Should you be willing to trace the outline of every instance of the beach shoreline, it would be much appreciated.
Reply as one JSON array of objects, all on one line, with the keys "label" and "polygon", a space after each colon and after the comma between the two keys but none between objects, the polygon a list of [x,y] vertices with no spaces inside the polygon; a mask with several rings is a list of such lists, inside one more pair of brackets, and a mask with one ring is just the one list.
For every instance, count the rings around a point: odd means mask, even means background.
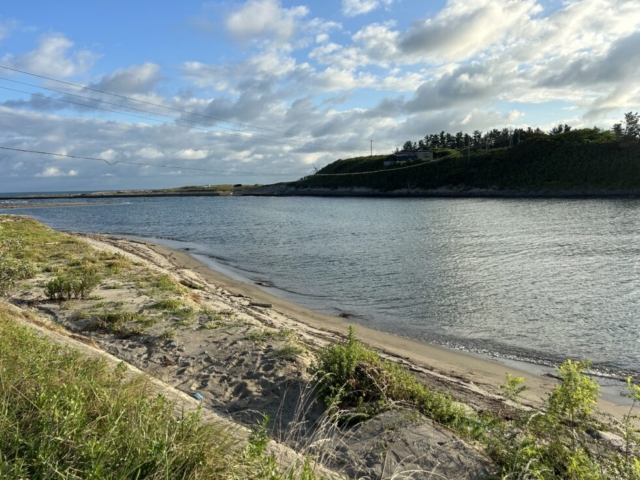
[{"label": "beach shoreline", "polygon": [[[356,325],[356,331],[358,339],[374,348],[390,359],[403,363],[413,371],[431,377],[439,386],[446,386],[458,394],[463,391],[496,400],[502,397],[500,387],[507,373],[525,378],[529,389],[522,395],[522,401],[533,406],[538,406],[557,383],[553,368],[508,359],[490,358],[478,354],[427,343]],[[215,262],[206,263],[189,252],[162,244],[160,240],[135,240],[125,236],[100,235],[96,237],[116,239],[120,242],[143,244],[171,262],[176,269],[195,272],[207,281],[229,291],[232,295],[247,298],[259,305],[270,305],[270,309],[306,327],[325,332],[333,336],[345,337],[351,323],[347,319],[326,315],[267,292],[256,285],[232,278],[215,269]],[[600,402],[602,411],[621,417],[628,409],[628,402],[615,391],[624,389],[621,381],[619,387],[603,389]]]}]

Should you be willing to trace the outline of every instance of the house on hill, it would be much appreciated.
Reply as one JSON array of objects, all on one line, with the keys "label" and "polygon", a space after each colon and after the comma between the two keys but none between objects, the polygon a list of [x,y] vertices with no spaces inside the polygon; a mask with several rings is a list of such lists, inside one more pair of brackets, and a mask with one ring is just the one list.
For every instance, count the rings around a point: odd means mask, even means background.
[{"label": "house on hill", "polygon": [[422,149],[420,150],[404,150],[396,152],[395,155],[384,161],[384,166],[395,166],[402,165],[410,161],[418,160],[427,161],[433,161],[433,152],[430,150]]}]

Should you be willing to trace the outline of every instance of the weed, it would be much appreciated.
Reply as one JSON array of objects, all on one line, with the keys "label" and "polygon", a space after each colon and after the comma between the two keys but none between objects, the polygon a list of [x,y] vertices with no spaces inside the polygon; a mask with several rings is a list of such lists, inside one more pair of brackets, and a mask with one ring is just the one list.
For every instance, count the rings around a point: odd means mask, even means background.
[{"label": "weed", "polygon": [[124,311],[108,311],[97,314],[96,318],[95,327],[107,330],[111,333],[127,336],[131,336],[136,334],[140,334],[144,332],[140,327],[135,327],[129,328],[125,325],[132,322],[141,323],[145,322],[146,317],[140,313]]},{"label": "weed", "polygon": [[180,300],[172,298],[166,298],[168,299],[163,299],[150,306],[150,308],[159,310],[176,311],[180,309],[184,305]]},{"label": "weed", "polygon": [[252,455],[262,444],[256,440],[256,447],[242,449],[225,429],[214,424],[202,422],[200,411],[174,416],[174,405],[163,396],[148,397],[146,381],[142,376],[125,377],[126,367],[109,368],[104,361],[82,357],[77,351],[61,348],[17,325],[7,316],[0,315],[0,407],[0,443],[2,450],[0,457],[0,478],[63,478],[67,479],[92,478],[180,478],[186,480],[201,478],[241,478],[271,479],[282,478],[277,470],[267,470],[274,475],[267,476],[262,465],[264,455]]},{"label": "weed", "polygon": [[69,300],[73,298],[78,299],[84,299],[100,284],[100,277],[92,270],[88,269],[84,269],[73,276],[65,276],[59,275],[47,283],[45,289],[45,294],[49,299],[58,301]]},{"label": "weed", "polygon": [[511,401],[516,401],[519,395],[528,389],[528,387],[524,385],[525,379],[522,377],[515,377],[509,373],[507,373],[505,383],[500,386],[500,388],[503,392],[505,398]]},{"label": "weed", "polygon": [[354,330],[351,326],[345,343],[341,345],[332,345],[320,352],[318,363],[315,368],[315,373],[319,379],[319,388],[326,405],[342,408],[354,408],[366,418],[387,408],[396,401],[411,404],[422,413],[443,424],[462,429],[472,426],[473,422],[466,418],[464,409],[454,403],[452,397],[428,389],[415,378],[404,366],[383,360],[377,353],[367,348],[356,339]]},{"label": "weed", "polygon": [[291,340],[294,336],[294,331],[290,329],[274,330],[261,329],[258,331],[251,331],[246,338],[256,343],[263,343],[269,340]]},{"label": "weed", "polygon": [[170,276],[165,274],[166,275],[159,275],[151,279],[150,284],[151,287],[158,290],[164,292],[181,293],[185,290]]},{"label": "weed", "polygon": [[158,338],[162,341],[167,341],[175,337],[176,335],[175,331],[172,329],[166,329]]},{"label": "weed", "polygon": [[173,312],[172,315],[176,321],[176,325],[185,326],[191,325],[194,320],[195,312],[193,308],[189,307],[186,307],[179,310]]},{"label": "weed", "polygon": [[277,358],[282,358],[288,360],[295,360],[300,354],[304,352],[304,349],[299,343],[290,341],[283,347],[274,351],[274,356]]}]

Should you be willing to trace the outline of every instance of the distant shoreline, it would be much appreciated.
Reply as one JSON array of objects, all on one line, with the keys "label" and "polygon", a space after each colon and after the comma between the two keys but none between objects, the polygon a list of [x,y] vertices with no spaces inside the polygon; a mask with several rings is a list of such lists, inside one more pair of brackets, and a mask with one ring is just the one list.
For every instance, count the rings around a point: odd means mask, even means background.
[{"label": "distant shoreline", "polygon": [[406,189],[386,191],[360,187],[344,188],[299,188],[286,184],[275,184],[244,191],[240,196],[306,196],[329,197],[363,197],[386,198],[623,198],[627,197],[640,198],[640,190],[604,190],[600,189],[586,190],[529,191],[506,190],[453,187],[426,190],[420,189]]},{"label": "distant shoreline", "polygon": [[0,196],[0,200],[6,201],[9,200],[39,200],[72,199],[93,199],[116,198],[154,197],[175,197],[198,196],[221,196],[225,195],[217,191],[204,191],[182,192],[169,192],[155,191],[151,190],[146,192],[127,191],[113,192],[97,192],[77,194],[59,194],[29,195],[7,196]]},{"label": "distant shoreline", "polygon": [[0,204],[0,209],[8,209],[41,208],[73,207],[92,206],[117,205],[119,204],[116,202],[66,202],[62,203],[10,203]]},{"label": "distant shoreline", "polygon": [[[77,194],[35,194],[11,196],[0,196],[0,201],[76,199],[84,200],[95,199],[124,198],[173,197],[239,196],[304,196],[327,197],[398,198],[577,198],[640,198],[640,190],[607,190],[599,189],[587,190],[525,191],[451,187],[427,190],[419,189],[406,189],[387,191],[356,187],[350,188],[301,188],[293,187],[289,184],[274,184],[265,186],[231,191],[200,190],[180,191],[174,192],[157,190],[141,191],[96,192]],[[82,205],[92,205],[95,203],[86,203]],[[66,206],[66,204],[58,204],[55,206]],[[0,208],[19,208],[1,206]]]}]

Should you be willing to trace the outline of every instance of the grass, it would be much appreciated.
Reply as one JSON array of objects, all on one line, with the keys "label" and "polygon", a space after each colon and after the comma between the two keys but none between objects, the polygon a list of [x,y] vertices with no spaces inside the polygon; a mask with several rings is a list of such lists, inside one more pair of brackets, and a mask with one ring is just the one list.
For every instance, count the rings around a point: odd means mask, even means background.
[{"label": "grass", "polygon": [[203,423],[200,410],[176,415],[174,405],[163,396],[150,396],[146,377],[128,375],[124,363],[112,369],[103,360],[85,357],[77,351],[55,344],[16,322],[0,302],[0,478],[15,479],[27,478],[76,480],[89,478],[100,479],[199,479],[316,480],[310,459],[283,471],[267,449],[269,441],[264,427],[257,427],[247,442],[234,439],[229,430],[213,423]]},{"label": "grass", "polygon": [[187,414],[180,418],[174,417],[172,404],[162,397],[148,397],[143,377],[125,378],[125,368],[109,369],[103,361],[84,358],[77,352],[60,347],[35,335],[28,329],[17,325],[4,315],[0,328],[0,478],[68,478],[225,478],[231,469],[243,470],[236,462],[240,459],[240,451],[232,438],[220,427],[200,423],[200,414]]},{"label": "grass", "polygon": [[289,341],[285,346],[281,348],[274,351],[274,357],[289,360],[294,360],[301,354],[306,350],[302,345],[298,343],[293,341]]},{"label": "grass", "polygon": [[[354,329],[350,327],[349,334],[344,344],[333,344],[320,351],[315,371],[319,390],[329,411],[343,412],[344,423],[358,422],[398,405],[410,406],[439,423],[449,427],[464,437],[481,442],[490,456],[502,470],[502,479],[520,478],[549,480],[564,479],[575,480],[590,479],[597,480],[640,479],[640,433],[634,423],[638,418],[631,409],[622,421],[607,422],[597,414],[598,385],[584,373],[589,363],[567,360],[557,370],[561,381],[551,392],[542,410],[534,411],[519,408],[517,418],[513,422],[504,421],[492,415],[481,415],[466,410],[450,396],[427,389],[406,367],[381,359],[377,353],[363,345],[356,339]],[[518,395],[526,388],[523,379],[508,375],[502,389],[508,399],[517,400]],[[617,431],[626,444],[620,449],[605,441],[601,441],[594,432],[608,429]],[[628,381],[629,396],[636,402],[640,402],[640,387]]]},{"label": "grass", "polygon": [[257,331],[252,331],[247,335],[247,339],[252,341],[256,343],[263,343],[270,340],[292,340],[295,334],[293,330],[289,329],[276,330],[266,329],[263,328]]},{"label": "grass", "polygon": [[183,302],[177,299],[173,298],[166,298],[159,301],[150,306],[150,308],[160,310],[164,310],[173,312],[177,311],[183,307]]}]

